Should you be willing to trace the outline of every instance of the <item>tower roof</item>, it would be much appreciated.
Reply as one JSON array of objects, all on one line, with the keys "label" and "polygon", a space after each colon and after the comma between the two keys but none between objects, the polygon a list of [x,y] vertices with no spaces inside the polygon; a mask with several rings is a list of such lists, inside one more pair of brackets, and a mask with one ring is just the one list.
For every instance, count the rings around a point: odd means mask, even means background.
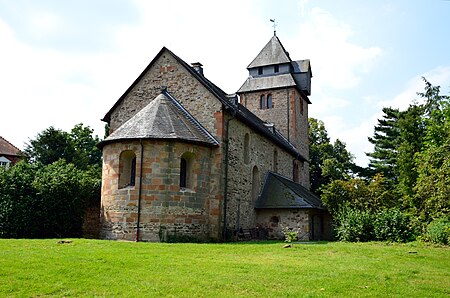
[{"label": "tower roof", "polygon": [[249,65],[246,69],[254,68],[262,66],[278,64],[286,63],[290,63],[291,61],[289,54],[284,48],[280,41],[275,34],[256,57]]},{"label": "tower roof", "polygon": [[167,91],[161,91],[163,92],[136,114],[118,128],[101,143],[100,146],[117,140],[136,139],[162,139],[183,140],[189,142],[193,142],[211,146],[215,146],[219,144],[215,138]]}]

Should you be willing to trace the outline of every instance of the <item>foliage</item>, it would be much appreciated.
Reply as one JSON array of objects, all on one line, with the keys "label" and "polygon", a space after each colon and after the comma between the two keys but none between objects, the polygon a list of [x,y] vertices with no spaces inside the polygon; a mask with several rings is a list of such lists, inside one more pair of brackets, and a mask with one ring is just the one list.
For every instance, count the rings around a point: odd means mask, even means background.
[{"label": "foliage", "polygon": [[417,235],[417,231],[413,228],[409,216],[403,213],[399,210],[395,208],[391,209],[386,209],[376,212],[365,209],[356,209],[347,204],[339,210],[335,217],[335,227],[337,238],[341,241],[356,242],[375,241],[405,242],[414,240]]},{"label": "foliage", "polygon": [[335,180],[323,187],[323,192],[321,198],[324,203],[332,214],[338,213],[341,207],[345,207],[346,205],[350,205],[359,210],[366,210],[377,211],[385,208],[394,207],[397,203],[397,198],[394,192],[390,191],[389,183],[385,177],[381,174],[377,174],[368,182],[360,178],[354,178],[346,181],[342,180]]},{"label": "foliage", "polygon": [[367,156],[371,158],[370,161],[369,166],[374,173],[382,173],[382,175],[394,183],[396,181],[395,170],[394,170],[397,163],[398,146],[400,134],[400,130],[398,126],[398,122],[400,117],[400,110],[386,107],[382,109],[384,114],[382,119],[378,119],[378,123],[374,129],[374,136],[367,139],[374,145],[374,151],[371,153],[367,153]]},{"label": "foliage", "polygon": [[[57,240],[0,239],[0,296],[5,297],[218,297],[437,297],[449,297],[449,280],[450,256],[448,248],[435,247],[416,242],[407,244],[321,242],[317,244],[297,245],[291,249],[280,249],[280,242],[262,242],[211,244],[178,244],[108,241],[75,239],[69,244],[57,244]],[[301,283],[297,277],[301,271]]]},{"label": "foliage", "polygon": [[100,182],[95,171],[83,171],[76,168],[73,164],[68,164],[62,159],[49,165],[44,165],[37,163],[30,164],[22,161],[15,166],[0,172],[0,237],[13,237],[17,238],[28,237],[36,238],[45,237],[60,237],[81,236],[81,228],[85,207],[88,202],[99,197]]},{"label": "foliage", "polygon": [[364,242],[369,241],[374,239],[373,231],[372,218],[370,211],[355,209],[347,206],[342,208],[335,215],[334,219],[335,221],[335,227],[337,239],[341,241],[356,242]]},{"label": "foliage", "polygon": [[101,167],[101,152],[96,146],[100,141],[97,136],[92,136],[93,130],[88,127],[84,127],[83,124],[76,124],[70,133],[50,127],[39,133],[35,139],[30,141],[26,146],[24,151],[29,157],[32,162],[37,162],[46,165],[50,164],[63,158],[67,163],[73,163],[76,167],[84,170],[91,166],[96,166]]},{"label": "foliage", "polygon": [[351,154],[346,148],[346,145],[338,139],[332,144],[329,138],[323,122],[314,118],[309,118],[309,124],[310,128],[309,132],[310,152],[310,171],[311,191],[321,194],[321,187],[329,183],[334,180],[340,179],[344,180],[349,178],[355,170],[356,166],[353,162],[354,157]]},{"label": "foliage", "polygon": [[282,232],[285,237],[285,242],[290,243],[291,243],[298,240],[299,229],[295,229],[287,227],[282,227]]},{"label": "foliage", "polygon": [[402,242],[406,242],[414,240],[418,234],[417,230],[412,224],[410,217],[398,209],[394,208],[395,209],[389,209],[381,210],[380,212],[373,214],[373,219],[374,239],[379,241]]},{"label": "foliage", "polygon": [[449,245],[450,243],[450,217],[442,217],[432,221],[430,224],[428,224],[424,239],[431,242],[438,244]]}]

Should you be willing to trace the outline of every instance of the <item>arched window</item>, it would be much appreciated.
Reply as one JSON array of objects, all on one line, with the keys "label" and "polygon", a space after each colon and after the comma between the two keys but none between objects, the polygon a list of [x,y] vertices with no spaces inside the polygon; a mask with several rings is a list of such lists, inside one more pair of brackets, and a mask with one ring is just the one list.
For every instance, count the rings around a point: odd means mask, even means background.
[{"label": "arched window", "polygon": [[260,185],[259,171],[256,165],[253,167],[252,176],[252,198],[253,202],[255,202],[257,198],[259,193]]},{"label": "arched window", "polygon": [[273,107],[272,96],[273,95],[269,94],[267,96],[267,109],[271,109]]},{"label": "arched window", "polygon": [[119,158],[119,181],[118,188],[123,188],[131,186],[135,186],[136,174],[136,156],[134,152],[130,150],[122,151]]},{"label": "arched window", "polygon": [[278,171],[278,153],[276,149],[275,148],[273,155],[273,171],[276,172]]},{"label": "arched window", "polygon": [[192,153],[188,152],[186,152],[181,156],[180,161],[180,179],[179,184],[180,188],[193,188],[193,182],[192,165],[194,157]]},{"label": "arched window", "polygon": [[298,183],[300,179],[299,170],[299,162],[298,160],[294,160],[293,163],[293,181]]},{"label": "arched window", "polygon": [[244,161],[247,165],[249,163],[250,159],[250,144],[249,135],[250,134],[246,133],[244,139]]},{"label": "arched window", "polygon": [[266,99],[265,95],[261,95],[260,98],[260,109],[266,109]]}]

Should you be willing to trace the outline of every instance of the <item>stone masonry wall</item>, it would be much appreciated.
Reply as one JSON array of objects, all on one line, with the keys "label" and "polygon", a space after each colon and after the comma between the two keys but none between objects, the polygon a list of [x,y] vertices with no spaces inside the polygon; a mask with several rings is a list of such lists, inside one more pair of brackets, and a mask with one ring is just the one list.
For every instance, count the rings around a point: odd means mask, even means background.
[{"label": "stone masonry wall", "polygon": [[310,210],[306,209],[264,209],[262,210],[258,210],[257,217],[257,226],[262,228],[266,228],[269,233],[269,238],[274,239],[284,239],[284,236],[282,232],[282,227],[287,227],[295,230],[300,229],[300,236],[303,237],[299,240],[309,240],[310,226],[311,219],[310,216]]},{"label": "stone masonry wall", "polygon": [[[143,142],[144,147],[142,177],[140,220],[140,240],[147,241],[161,241],[160,236],[173,235],[186,235],[201,239],[212,238],[219,239],[220,231],[221,206],[223,199],[221,193],[221,155],[220,148],[210,148],[192,144],[169,141],[148,140]],[[141,146],[138,140],[108,144],[103,149],[103,171],[101,213],[101,228],[100,237],[106,239],[114,239],[135,240],[137,227],[139,187],[141,155]],[[119,155],[126,150],[132,150],[136,156],[136,185],[118,189],[119,167]],[[180,157],[188,151],[192,155],[191,188],[179,188],[180,170]]]},{"label": "stone masonry wall", "polygon": [[[308,105],[306,101],[298,91],[294,87],[289,88],[258,91],[245,93],[240,95],[242,104],[260,118],[268,122],[274,123],[276,128],[292,143],[307,160],[309,159],[309,140],[308,133],[309,129],[308,120]],[[309,176],[309,164],[305,162],[303,166],[299,168],[301,178],[300,183],[309,189],[310,185]],[[273,109],[260,109],[260,98],[262,94],[267,97],[268,93],[272,95]]]},{"label": "stone masonry wall", "polygon": [[220,140],[222,136],[217,134],[223,131],[217,128],[217,124],[214,112],[221,112],[222,105],[218,99],[216,98],[196,79],[166,50],[154,63],[141,79],[127,95],[111,114],[110,127],[110,132],[112,132],[159,95],[161,86],[167,86],[168,90],[208,131]]},{"label": "stone masonry wall", "polygon": [[[251,130],[249,127],[235,119],[229,121],[229,157],[228,180],[227,224],[228,228],[234,231],[240,228],[251,228],[256,227],[256,216],[254,206],[255,198],[252,198],[252,175],[254,166],[258,167],[259,177],[259,185],[257,185],[257,193],[259,194],[263,185],[267,171],[276,169],[282,175],[292,179],[293,169],[293,157],[288,153],[278,147],[267,139]],[[249,134],[249,158],[247,163],[244,157],[244,142],[246,134]],[[274,151],[277,150],[278,161],[276,167],[274,164]]]}]

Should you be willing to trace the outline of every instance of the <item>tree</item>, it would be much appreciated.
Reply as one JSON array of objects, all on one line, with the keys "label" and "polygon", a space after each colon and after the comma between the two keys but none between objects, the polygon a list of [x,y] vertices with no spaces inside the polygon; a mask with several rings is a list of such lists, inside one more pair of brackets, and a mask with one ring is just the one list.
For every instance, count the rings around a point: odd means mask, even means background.
[{"label": "tree", "polygon": [[93,165],[101,166],[101,152],[96,146],[100,141],[98,137],[92,135],[93,131],[91,128],[82,126],[84,124],[76,124],[70,133],[50,127],[38,134],[36,138],[26,145],[25,151],[32,162],[38,162],[47,165],[64,158],[67,163],[72,163],[79,168],[84,170]]},{"label": "tree", "polygon": [[408,201],[410,209],[423,221],[429,222],[433,219],[450,214],[450,110],[450,96],[440,94],[440,86],[434,86],[424,78],[425,84],[425,92],[417,94],[426,100],[423,117],[424,127],[424,131],[423,144],[420,152],[415,155],[415,160],[417,172],[417,179],[413,189],[414,193]]},{"label": "tree", "polygon": [[313,192],[320,193],[322,186],[327,184],[334,180],[340,179],[345,180],[350,178],[356,166],[353,162],[353,157],[350,152],[346,149],[346,145],[338,139],[332,145],[331,143],[323,122],[314,118],[309,118],[309,124],[310,128],[309,132],[310,150],[310,173],[311,189]]},{"label": "tree", "polygon": [[378,123],[374,129],[374,136],[367,139],[374,145],[374,152],[365,154],[370,158],[369,167],[373,173],[382,173],[384,177],[392,181],[393,184],[396,183],[396,177],[395,170],[397,162],[397,156],[400,140],[400,129],[398,125],[400,115],[400,111],[386,106],[383,110],[383,119],[378,119]]}]

